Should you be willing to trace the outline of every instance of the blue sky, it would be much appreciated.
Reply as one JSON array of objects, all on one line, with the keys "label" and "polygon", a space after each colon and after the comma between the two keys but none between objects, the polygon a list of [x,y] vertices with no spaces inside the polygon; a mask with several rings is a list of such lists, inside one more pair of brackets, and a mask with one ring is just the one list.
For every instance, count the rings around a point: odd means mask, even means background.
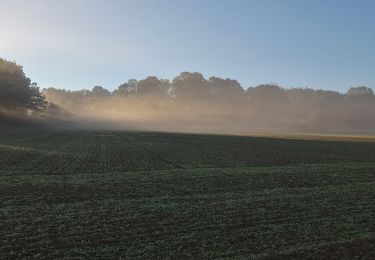
[{"label": "blue sky", "polygon": [[122,1],[68,0],[0,0],[0,57],[14,60],[23,65],[27,75],[42,87],[53,87],[74,89],[91,88],[95,85],[101,85],[111,90],[131,78],[141,79],[150,75],[171,79],[182,71],[200,71],[205,77],[216,76],[238,79],[245,88],[262,83],[275,83],[287,87],[308,87],[346,91],[350,86],[365,85],[375,88],[375,1],[369,0],[233,0],[147,0]]}]

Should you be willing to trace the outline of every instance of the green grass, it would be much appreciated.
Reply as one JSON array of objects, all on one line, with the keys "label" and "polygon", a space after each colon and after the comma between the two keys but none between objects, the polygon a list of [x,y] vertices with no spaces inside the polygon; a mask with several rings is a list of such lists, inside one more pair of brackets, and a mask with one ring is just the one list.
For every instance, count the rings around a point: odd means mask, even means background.
[{"label": "green grass", "polygon": [[375,255],[375,143],[365,142],[273,139],[273,138],[129,132],[0,132],[0,258],[99,258],[180,259],[189,258],[252,259],[309,258],[352,259],[356,258],[373,259]]}]

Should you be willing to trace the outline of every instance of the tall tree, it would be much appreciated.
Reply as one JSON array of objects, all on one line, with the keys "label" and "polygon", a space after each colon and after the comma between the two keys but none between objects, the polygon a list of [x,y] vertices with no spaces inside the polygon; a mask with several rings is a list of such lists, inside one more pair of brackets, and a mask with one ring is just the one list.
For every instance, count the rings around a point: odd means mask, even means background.
[{"label": "tall tree", "polygon": [[113,95],[120,97],[123,97],[135,94],[137,93],[137,89],[138,81],[135,79],[131,79],[126,82],[120,85],[117,89],[113,91]]},{"label": "tall tree", "polygon": [[260,102],[267,102],[270,104],[276,103],[285,102],[288,98],[286,91],[278,86],[274,84],[265,84],[263,85],[259,85],[255,87],[251,87],[247,89],[247,93],[251,101],[259,103]]},{"label": "tall tree", "polygon": [[214,98],[228,103],[229,102],[240,102],[245,100],[246,98],[245,91],[241,86],[241,85],[237,80],[233,80],[228,78],[224,79],[216,77],[209,77],[209,82],[211,86],[211,92]]},{"label": "tall tree", "polygon": [[45,100],[44,96],[40,92],[39,88],[36,83],[32,83],[30,79],[24,75],[22,66],[19,65],[14,62],[3,59],[0,58],[0,103],[2,106],[24,108],[39,111],[45,109],[48,103]]},{"label": "tall tree", "polygon": [[93,87],[92,91],[92,95],[95,97],[100,98],[104,97],[108,97],[110,96],[110,92],[106,89],[101,86],[97,86]]},{"label": "tall tree", "polygon": [[179,76],[175,77],[172,82],[171,91],[172,96],[179,100],[188,100],[190,101],[202,99],[209,98],[210,94],[210,86],[209,82],[205,79],[201,73],[195,72],[192,73],[188,72],[182,72]]},{"label": "tall tree", "polygon": [[144,96],[153,96],[158,97],[163,96],[164,92],[163,88],[162,87],[162,83],[157,77],[153,76],[149,76],[149,77],[139,81],[137,87],[137,95]]}]

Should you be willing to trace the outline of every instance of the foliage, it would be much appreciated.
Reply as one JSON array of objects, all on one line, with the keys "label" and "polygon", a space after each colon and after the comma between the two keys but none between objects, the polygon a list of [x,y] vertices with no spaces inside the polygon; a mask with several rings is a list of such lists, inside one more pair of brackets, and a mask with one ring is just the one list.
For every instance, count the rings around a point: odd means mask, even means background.
[{"label": "foliage", "polygon": [[173,122],[162,122],[161,120],[172,116],[179,119],[174,124],[189,125],[203,125],[212,121],[212,128],[217,129],[235,126],[241,131],[270,129],[288,131],[321,131],[368,132],[375,130],[375,96],[371,88],[363,86],[350,88],[345,94],[328,90],[316,90],[308,88],[295,88],[287,89],[274,84],[264,84],[249,88],[245,91],[239,82],[233,79],[214,77],[207,79],[199,72],[182,72],[170,81],[152,76],[139,80],[132,79],[120,86],[112,92],[101,86],[96,86],[91,90],[83,90],[75,91],[51,88],[45,89],[40,93],[38,86],[25,76],[21,66],[9,61],[0,59],[0,109],[5,107],[9,110],[44,110],[47,105],[45,97],[60,108],[73,114],[83,110],[82,115],[89,115],[110,112],[115,117],[125,118],[145,114],[152,118],[160,119],[159,125]]},{"label": "foliage", "polygon": [[350,88],[347,92],[347,96],[350,97],[354,98],[371,99],[369,100],[374,99],[374,94],[372,89],[364,86],[359,86],[361,87],[354,87]]},{"label": "foliage", "polygon": [[110,92],[106,89],[101,86],[95,86],[92,90],[91,92],[93,96],[99,98],[103,97],[107,97],[110,96]]},{"label": "foliage", "polygon": [[47,104],[43,95],[40,94],[39,88],[36,83],[32,83],[30,79],[24,75],[22,66],[19,65],[14,62],[8,61],[0,58],[0,101],[2,106],[11,107],[20,107],[38,111],[45,109]]}]

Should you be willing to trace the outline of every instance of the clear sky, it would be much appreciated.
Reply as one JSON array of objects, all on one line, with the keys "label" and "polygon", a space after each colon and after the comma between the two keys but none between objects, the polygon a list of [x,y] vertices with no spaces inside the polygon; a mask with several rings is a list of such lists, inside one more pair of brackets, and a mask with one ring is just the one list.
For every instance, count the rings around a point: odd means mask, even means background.
[{"label": "clear sky", "polygon": [[0,0],[0,57],[10,59],[22,64],[27,75],[42,87],[52,87],[75,89],[90,88],[99,84],[111,90],[131,78],[141,79],[152,74],[161,78],[172,78],[182,71],[200,71],[208,78],[212,75],[237,79],[245,88],[262,83],[275,83],[287,87],[308,87],[346,91],[350,86],[365,85],[375,88],[375,0],[216,0],[136,0],[132,1],[120,0],[61,0]]}]

